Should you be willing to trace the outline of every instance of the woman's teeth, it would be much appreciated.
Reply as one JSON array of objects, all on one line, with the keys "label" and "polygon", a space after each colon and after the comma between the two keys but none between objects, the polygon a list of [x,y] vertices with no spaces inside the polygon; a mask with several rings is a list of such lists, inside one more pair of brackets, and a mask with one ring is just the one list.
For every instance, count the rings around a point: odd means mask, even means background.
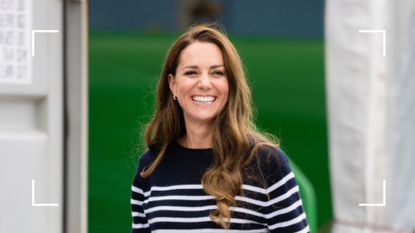
[{"label": "woman's teeth", "polygon": [[194,101],[206,103],[204,102],[211,102],[215,101],[216,98],[212,96],[193,96],[192,99]]}]

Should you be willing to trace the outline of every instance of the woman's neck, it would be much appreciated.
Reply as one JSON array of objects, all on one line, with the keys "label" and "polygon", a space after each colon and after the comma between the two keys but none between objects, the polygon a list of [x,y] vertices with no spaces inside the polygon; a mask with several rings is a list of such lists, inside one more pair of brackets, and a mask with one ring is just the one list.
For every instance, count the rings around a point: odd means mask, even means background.
[{"label": "woman's neck", "polygon": [[212,143],[213,127],[209,125],[191,125],[186,124],[186,133],[183,137],[178,140],[178,143],[185,147],[190,148],[212,148]]}]

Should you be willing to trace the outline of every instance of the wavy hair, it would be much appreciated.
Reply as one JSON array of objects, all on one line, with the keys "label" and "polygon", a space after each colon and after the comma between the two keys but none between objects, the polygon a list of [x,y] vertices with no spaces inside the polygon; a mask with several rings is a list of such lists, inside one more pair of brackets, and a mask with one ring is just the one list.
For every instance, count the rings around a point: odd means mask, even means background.
[{"label": "wavy hair", "polygon": [[181,53],[186,47],[195,42],[206,42],[216,44],[221,50],[229,85],[229,96],[226,104],[216,117],[213,132],[213,146],[214,160],[203,176],[202,181],[203,189],[209,194],[215,197],[218,208],[211,211],[210,216],[212,220],[227,230],[230,226],[231,212],[230,208],[236,204],[235,195],[243,195],[242,187],[244,170],[253,158],[259,148],[264,145],[277,146],[276,140],[259,132],[256,128],[253,119],[251,92],[247,82],[243,65],[235,47],[223,33],[213,25],[198,25],[190,28],[175,41],[167,53],[158,84],[155,113],[146,128],[145,135],[146,144],[150,148],[157,148],[157,155],[153,163],[140,173],[143,178],[150,175],[162,160],[169,145],[186,134],[183,111],[173,98],[172,94],[169,88],[168,79],[169,74],[175,75]]}]

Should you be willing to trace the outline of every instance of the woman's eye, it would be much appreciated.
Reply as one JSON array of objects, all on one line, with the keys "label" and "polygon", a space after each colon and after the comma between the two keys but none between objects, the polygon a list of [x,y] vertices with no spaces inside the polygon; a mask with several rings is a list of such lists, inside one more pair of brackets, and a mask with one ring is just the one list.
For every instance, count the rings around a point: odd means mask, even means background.
[{"label": "woman's eye", "polygon": [[224,72],[220,71],[214,71],[212,74],[216,76],[223,76],[224,74]]},{"label": "woman's eye", "polygon": [[183,74],[187,76],[195,75],[198,73],[194,71],[187,71]]}]

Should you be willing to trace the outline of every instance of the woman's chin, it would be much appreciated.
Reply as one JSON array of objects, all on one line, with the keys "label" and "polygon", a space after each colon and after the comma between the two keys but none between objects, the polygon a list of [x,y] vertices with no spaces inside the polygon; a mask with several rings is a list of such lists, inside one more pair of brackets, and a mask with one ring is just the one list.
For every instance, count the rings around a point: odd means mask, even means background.
[{"label": "woman's chin", "polygon": [[209,124],[213,122],[216,116],[216,114],[209,114],[207,115],[199,115],[191,117],[193,118],[195,122],[203,124]]}]

